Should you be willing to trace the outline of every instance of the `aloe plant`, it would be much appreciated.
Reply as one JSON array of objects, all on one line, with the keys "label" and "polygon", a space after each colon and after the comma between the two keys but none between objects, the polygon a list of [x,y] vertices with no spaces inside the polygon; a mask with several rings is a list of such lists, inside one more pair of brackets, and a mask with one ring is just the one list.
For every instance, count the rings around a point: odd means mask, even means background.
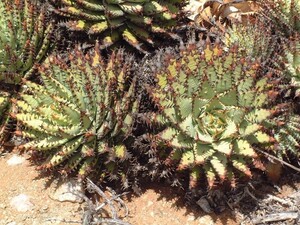
[{"label": "aloe plant", "polygon": [[300,96],[300,32],[297,36],[296,34],[293,39],[291,39],[285,47],[284,57],[285,59],[285,68],[284,72],[286,76],[290,79],[290,82],[291,86],[295,88],[295,96],[298,97]]},{"label": "aloe plant", "polygon": [[[45,57],[50,41],[50,36],[52,28],[52,24],[46,22],[46,15],[43,7],[40,7],[38,1],[20,0],[0,0],[0,81],[3,85],[11,87],[9,91],[15,95],[18,93],[18,88],[23,77],[28,77],[32,74],[35,63],[39,63]],[[9,100],[1,110],[7,111],[4,119],[2,114],[0,119],[2,122],[0,126],[6,128],[0,130],[0,136],[2,137],[2,141],[5,142],[5,137],[9,136],[7,132],[11,130],[8,129],[8,124],[11,119],[8,115],[11,108],[11,104]]]},{"label": "aloe plant", "polygon": [[77,31],[85,31],[89,34],[98,36],[101,43],[102,48],[106,48],[122,40],[126,41],[127,43],[140,51],[144,52],[149,47],[159,47],[158,43],[159,39],[156,37],[172,37],[176,36],[169,31],[176,23],[181,7],[185,4],[185,0],[165,1],[150,1],[146,0],[133,1],[127,0],[115,1],[107,0],[103,1],[85,0],[84,1],[74,0],[67,1],[63,0],[56,1],[52,0],[56,14],[69,19],[65,24],[70,30]]},{"label": "aloe plant", "polygon": [[275,56],[280,54],[280,49],[276,48],[276,42],[277,36],[272,34],[272,32],[264,23],[262,19],[257,18],[256,22],[253,24],[249,24],[246,26],[239,24],[234,24],[230,27],[225,30],[224,35],[224,42],[226,46],[230,46],[234,44],[239,44],[239,51],[244,51],[246,54],[254,59],[261,58],[261,62],[262,61],[266,62],[267,61],[273,60]]},{"label": "aloe plant", "polygon": [[[233,180],[239,173],[251,177],[251,167],[261,164],[261,157],[256,148],[268,149],[272,153],[277,155],[279,150],[282,154],[288,147],[282,144],[280,148],[274,148],[282,138],[283,133],[294,141],[293,146],[299,142],[298,133],[294,136],[287,131],[287,127],[293,128],[295,126],[287,122],[281,123],[282,117],[274,101],[276,97],[276,86],[269,80],[269,76],[258,77],[259,61],[250,60],[239,50],[237,45],[230,46],[226,51],[219,43],[214,45],[207,43],[203,46],[193,43],[186,46],[181,46],[180,57],[176,57],[170,52],[163,52],[164,65],[154,73],[157,84],[154,88],[149,85],[148,92],[159,111],[152,117],[154,122],[164,125],[166,129],[156,135],[158,154],[158,158],[166,165],[173,165],[180,171],[189,171],[190,177],[190,186],[193,188],[202,175],[206,175],[210,188],[218,181]],[[296,116],[292,115],[295,121],[300,119]],[[279,132],[278,127],[283,128]],[[281,127],[277,124],[286,125]]]},{"label": "aloe plant", "polygon": [[47,60],[38,70],[45,85],[40,85],[24,80],[24,91],[19,100],[14,101],[20,112],[13,115],[22,126],[22,130],[16,131],[16,134],[31,139],[28,143],[21,145],[19,149],[39,151],[47,158],[41,169],[60,168],[60,172],[68,174],[73,171],[77,171],[79,176],[84,176],[99,166],[99,173],[104,175],[109,171],[115,171],[117,161],[126,159],[127,153],[123,140],[130,131],[132,123],[132,115],[136,109],[136,105],[134,95],[135,81],[132,77],[130,71],[132,65],[131,58],[126,55],[126,61],[122,51],[112,54],[106,64],[100,55],[98,46],[96,50],[85,55],[77,49],[74,53],[70,54],[70,66],[57,56],[50,56]]},{"label": "aloe plant", "polygon": [[45,13],[43,8],[39,14],[38,4],[36,1],[22,0],[16,0],[12,1],[4,0],[0,0],[0,28],[1,32],[0,37],[0,81],[2,82],[14,84],[19,84],[23,76],[29,76],[34,63],[40,62],[43,57],[45,56],[47,48],[49,44],[50,33],[52,26],[52,24],[47,25],[45,19]]},{"label": "aloe plant", "polygon": [[6,140],[7,131],[6,133],[8,123],[7,122],[8,117],[7,112],[6,113],[8,107],[7,106],[9,105],[10,95],[9,93],[2,91],[0,91],[0,145],[2,146],[4,140]]},{"label": "aloe plant", "polygon": [[276,33],[284,36],[288,38],[296,32],[300,33],[300,2],[297,0],[266,0],[268,1],[263,1],[262,4],[263,10],[261,11],[265,16],[265,17],[270,19],[270,23],[274,28]]}]

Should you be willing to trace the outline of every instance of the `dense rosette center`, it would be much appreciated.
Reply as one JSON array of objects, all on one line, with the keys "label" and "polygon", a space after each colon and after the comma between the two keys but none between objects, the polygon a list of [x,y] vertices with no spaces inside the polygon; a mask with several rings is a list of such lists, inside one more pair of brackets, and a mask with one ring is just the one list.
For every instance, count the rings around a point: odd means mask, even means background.
[{"label": "dense rosette center", "polygon": [[210,184],[212,186],[217,175],[221,181],[241,171],[250,177],[251,173],[248,166],[257,156],[254,145],[267,145],[272,142],[272,137],[266,130],[266,120],[272,116],[272,110],[265,108],[268,97],[269,87],[267,78],[256,79],[256,67],[255,63],[237,54],[235,46],[227,52],[223,52],[220,46],[213,47],[208,45],[203,48],[191,45],[187,51],[182,51],[182,58],[176,59],[171,56],[167,57],[166,67],[156,74],[157,87],[149,92],[162,113],[155,118],[168,127],[158,135],[158,139],[169,148],[174,150],[162,152],[168,164],[173,163],[181,170],[189,169],[196,180],[203,170],[206,175]]},{"label": "dense rosette center", "polygon": [[198,128],[198,137],[203,134],[211,136],[212,139],[219,139],[226,130],[229,121],[224,117],[224,111],[216,111],[214,112],[206,112],[202,114],[199,118],[197,122]]}]

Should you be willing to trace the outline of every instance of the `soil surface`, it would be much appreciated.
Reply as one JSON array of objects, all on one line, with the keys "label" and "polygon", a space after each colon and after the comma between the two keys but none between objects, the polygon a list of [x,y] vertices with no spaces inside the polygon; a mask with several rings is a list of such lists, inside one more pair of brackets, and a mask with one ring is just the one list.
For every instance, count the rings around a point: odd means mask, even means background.
[{"label": "soil surface", "polygon": [[[57,188],[57,180],[49,182],[50,177],[41,177],[35,166],[30,164],[29,156],[25,154],[21,155],[25,161],[15,165],[10,165],[9,162],[12,158],[18,156],[18,153],[11,152],[0,155],[0,225],[40,225],[59,224],[63,225],[70,224],[81,224],[83,214],[86,207],[85,203],[60,202],[52,198],[53,194]],[[299,189],[300,187],[299,182],[292,185],[283,185],[276,194],[277,201],[286,201],[279,204],[274,199],[263,201],[256,206],[256,210],[245,213],[239,211],[245,211],[243,207],[248,204],[246,198],[246,204],[240,206],[238,210],[230,210],[229,207],[222,213],[217,215],[213,213],[205,214],[199,206],[185,207],[181,199],[169,188],[150,184],[140,196],[123,196],[122,198],[129,210],[129,215],[122,220],[133,225],[210,225],[228,224],[232,225],[239,224],[252,224],[251,219],[258,215],[265,215],[275,210],[288,210],[294,207],[293,210],[299,210],[298,206],[290,206],[286,205],[282,209],[280,204],[296,204],[300,205],[300,194]],[[12,203],[13,198],[22,194],[29,197],[29,208],[25,211],[19,211]],[[296,201],[287,198],[291,195],[294,195],[298,193]],[[282,223],[278,224],[296,224],[296,223]],[[265,205],[269,207],[267,211]]]},{"label": "soil surface", "polygon": [[[38,225],[59,224],[63,225],[70,224],[81,224],[81,220],[85,203],[60,202],[51,198],[57,187],[57,182],[49,182],[49,178],[40,176],[34,165],[31,165],[26,154],[21,156],[25,158],[25,161],[16,165],[8,165],[9,160],[18,154],[11,152],[0,156],[0,225]],[[149,187],[141,196],[137,196],[125,199],[124,200],[129,210],[129,216],[123,220],[133,225],[174,225],[225,224],[238,224],[238,219],[233,216],[230,212],[225,213],[219,216],[209,215],[202,213],[200,207],[193,211],[189,210],[179,203],[178,197],[171,195],[175,195],[166,187],[159,188],[157,187]],[[25,212],[21,212],[11,205],[12,198],[24,194],[28,196],[31,204],[31,208]]]}]

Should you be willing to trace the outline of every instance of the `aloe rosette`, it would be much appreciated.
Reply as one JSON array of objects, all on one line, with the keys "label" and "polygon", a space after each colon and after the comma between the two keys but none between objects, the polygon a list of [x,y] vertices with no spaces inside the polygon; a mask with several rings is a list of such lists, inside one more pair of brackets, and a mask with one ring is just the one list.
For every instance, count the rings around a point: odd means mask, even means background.
[{"label": "aloe rosette", "polygon": [[[253,61],[243,55],[236,45],[231,46],[225,51],[223,45],[207,43],[202,46],[195,43],[180,47],[180,57],[176,57],[168,51],[164,51],[162,55],[164,65],[153,74],[157,83],[155,87],[148,87],[148,92],[159,111],[153,117],[153,121],[167,127],[156,136],[158,158],[166,165],[175,165],[178,171],[189,171],[190,177],[190,187],[194,187],[202,175],[206,175],[210,188],[217,182],[228,180],[234,183],[235,178],[243,174],[251,178],[251,167],[257,167],[263,169],[262,157],[256,149],[259,148],[267,150],[272,154],[277,155],[278,151],[283,152],[288,149],[284,144],[278,149],[278,141],[282,139],[278,133],[284,134],[294,141],[293,145],[300,142],[297,135],[293,136],[286,128],[287,121],[278,121],[283,118],[274,102],[276,91],[268,76],[258,76],[259,61]],[[290,117],[299,120],[297,116]],[[277,129],[282,126],[280,133]]]},{"label": "aloe rosette", "polygon": [[19,0],[10,1],[6,0],[0,0],[0,31],[1,29],[0,38],[0,81],[2,82],[14,84],[19,84],[23,76],[28,76],[34,64],[41,61],[41,60],[45,55],[50,42],[50,35],[52,27],[52,24],[46,22],[46,17],[44,9],[40,10],[37,1]]},{"label": "aloe rosette", "polygon": [[68,173],[75,171],[82,177],[98,166],[101,174],[105,175],[109,171],[114,171],[119,161],[125,160],[128,156],[124,141],[131,128],[132,122],[132,116],[136,108],[134,96],[135,80],[131,75],[130,69],[132,64],[129,55],[126,60],[124,54],[120,51],[111,55],[107,63],[104,62],[96,46],[96,50],[85,55],[77,49],[74,53],[70,54],[70,66],[57,56],[50,56],[47,60],[38,70],[45,85],[39,85],[29,81],[24,81],[24,91],[21,95],[21,99],[14,101],[20,112],[13,115],[21,125],[22,129],[15,133],[32,140],[18,148],[20,149],[37,151],[48,157],[41,168],[59,168],[61,172]]},{"label": "aloe rosette", "polygon": [[6,92],[2,91],[0,93],[0,143],[2,146],[4,140],[6,140],[7,132],[8,116],[7,109],[10,102],[10,94]]},{"label": "aloe rosette", "polygon": [[[32,73],[35,63],[39,63],[45,56],[50,42],[50,38],[52,27],[52,23],[47,23],[46,15],[43,7],[40,7],[38,1],[20,0],[0,0],[0,81],[4,89],[14,95],[18,92],[19,86],[23,77],[29,77]],[[11,128],[11,119],[8,114],[11,109],[11,103],[8,98],[3,96],[6,94],[0,90],[1,99],[5,98],[5,106],[2,106],[0,122],[1,130],[0,129],[1,142],[5,142],[10,135]],[[4,110],[6,114],[2,114]]]},{"label": "aloe rosette", "polygon": [[171,38],[177,36],[169,31],[170,29],[176,25],[176,22],[179,17],[181,7],[185,4],[184,0],[165,1],[133,0],[106,0],[102,1],[88,0],[80,1],[82,0],[60,0],[58,1],[52,1],[53,3],[56,14],[69,19],[64,23],[68,29],[75,31],[85,31],[92,35],[96,35],[101,43],[102,48],[107,48],[116,43],[122,40],[140,51],[145,52],[148,48],[158,47],[161,42],[159,38],[163,37],[167,37]]}]

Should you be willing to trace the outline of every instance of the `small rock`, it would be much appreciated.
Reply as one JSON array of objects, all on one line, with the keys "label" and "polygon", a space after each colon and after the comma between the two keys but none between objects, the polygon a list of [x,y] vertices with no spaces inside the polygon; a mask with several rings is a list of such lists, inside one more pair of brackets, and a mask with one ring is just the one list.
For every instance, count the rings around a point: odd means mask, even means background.
[{"label": "small rock", "polygon": [[25,212],[33,208],[34,205],[31,203],[28,196],[24,194],[19,194],[21,195],[16,196],[10,201],[10,205],[15,209],[20,212]]},{"label": "small rock", "polygon": [[196,219],[194,215],[190,215],[187,217],[187,221],[195,221],[195,219]]},{"label": "small rock", "polygon": [[82,199],[81,194],[83,194],[83,187],[82,183],[74,179],[72,179],[68,181],[61,184],[56,190],[52,197],[52,199],[57,200],[61,202],[65,202],[65,201],[82,203],[83,201],[83,197]]},{"label": "small rock", "polygon": [[212,211],[211,207],[208,201],[205,197],[202,197],[201,199],[197,201],[197,205],[199,205],[204,212],[207,213],[211,213]]},{"label": "small rock", "polygon": [[17,225],[17,223],[15,222],[10,222],[5,225]]},{"label": "small rock", "polygon": [[6,209],[7,206],[4,204],[0,204],[0,209]]},{"label": "small rock", "polygon": [[13,155],[7,162],[8,165],[12,166],[22,164],[24,161],[25,163],[25,158],[21,156],[17,155]]}]

